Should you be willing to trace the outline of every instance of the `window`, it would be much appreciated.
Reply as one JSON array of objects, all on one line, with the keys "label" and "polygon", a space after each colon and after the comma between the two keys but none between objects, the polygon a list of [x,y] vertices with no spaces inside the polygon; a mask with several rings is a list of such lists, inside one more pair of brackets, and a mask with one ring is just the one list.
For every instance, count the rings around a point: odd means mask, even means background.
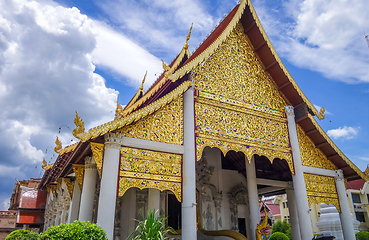
[{"label": "window", "polygon": [[168,226],[172,227],[174,230],[178,230],[181,229],[181,204],[177,199],[174,194],[168,194]]},{"label": "window", "polygon": [[245,236],[246,236],[246,223],[245,218],[238,218],[238,222],[239,232],[240,233]]},{"label": "window", "polygon": [[356,212],[356,219],[361,222],[365,222],[365,220],[364,213],[362,212]]},{"label": "window", "polygon": [[283,208],[286,208],[285,202],[283,202]]},{"label": "window", "polygon": [[361,203],[360,195],[355,193],[352,193],[352,199],[353,203]]},{"label": "window", "polygon": [[367,194],[367,199],[369,204],[369,194]]}]

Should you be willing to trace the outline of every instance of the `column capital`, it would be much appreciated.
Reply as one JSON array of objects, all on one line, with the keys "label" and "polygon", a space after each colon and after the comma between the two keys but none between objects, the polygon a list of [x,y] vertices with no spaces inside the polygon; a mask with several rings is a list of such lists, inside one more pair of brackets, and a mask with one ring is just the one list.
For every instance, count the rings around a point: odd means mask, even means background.
[{"label": "column capital", "polygon": [[121,134],[117,133],[108,133],[104,135],[105,143],[105,147],[110,148],[117,148],[119,149],[123,142],[123,136]]},{"label": "column capital", "polygon": [[287,115],[288,116],[296,117],[294,115],[294,110],[293,106],[286,106],[284,107]]},{"label": "column capital", "polygon": [[344,181],[344,175],[342,170],[340,169],[334,171],[336,172],[335,179],[337,181]]},{"label": "column capital", "polygon": [[85,158],[85,169],[96,169],[96,166],[94,158],[92,156],[88,156],[86,157]]}]

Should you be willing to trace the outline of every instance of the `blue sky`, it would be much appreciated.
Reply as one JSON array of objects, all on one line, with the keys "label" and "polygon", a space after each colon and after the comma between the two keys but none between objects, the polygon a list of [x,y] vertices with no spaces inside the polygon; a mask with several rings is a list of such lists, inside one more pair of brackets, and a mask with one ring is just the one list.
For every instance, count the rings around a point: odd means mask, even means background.
[{"label": "blue sky", "polygon": [[[189,43],[191,52],[198,46],[236,3],[236,1],[188,0],[97,1],[49,0],[0,0],[0,136],[0,209],[5,209],[15,182],[14,178],[20,180],[41,177],[43,173],[41,166],[43,156],[51,164],[57,157],[53,151],[56,134],[65,146],[76,141],[70,132],[74,127],[73,120],[76,109],[88,128],[113,120],[117,96],[122,105],[126,104],[135,93],[146,71],[148,75],[144,88],[148,88],[162,71],[160,58],[169,64],[182,48],[192,22],[194,25]],[[283,0],[278,1],[254,0],[253,4],[268,35],[285,65],[310,101],[318,107],[326,106],[326,119],[318,122],[338,146],[360,169],[364,171],[369,161],[369,48],[364,36],[369,33],[369,3],[365,0],[350,1],[346,0]]]}]

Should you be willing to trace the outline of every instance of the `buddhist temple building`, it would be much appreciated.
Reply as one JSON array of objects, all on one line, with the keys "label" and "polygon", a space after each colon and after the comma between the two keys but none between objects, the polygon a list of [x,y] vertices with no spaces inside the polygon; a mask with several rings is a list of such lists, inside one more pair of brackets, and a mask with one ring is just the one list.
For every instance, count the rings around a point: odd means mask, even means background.
[{"label": "buddhist temple building", "polygon": [[283,64],[265,32],[250,0],[241,0],[191,55],[188,49],[190,32],[181,51],[170,64],[163,63],[163,73],[146,92],[142,86],[124,108],[118,102],[114,120],[88,130],[84,128],[83,116],[76,115],[73,134],[80,142],[63,148],[62,144],[57,138],[55,150],[59,155],[52,165],[44,164],[45,172],[38,188],[47,190],[44,230],[51,226],[76,220],[96,222],[106,231],[109,239],[126,239],[136,226],[134,219],[141,219],[140,213],[155,210],[160,214],[168,217],[167,224],[177,231],[176,239],[192,240],[199,239],[260,239],[261,226],[266,226],[267,222],[261,221],[259,196],[287,194],[290,222],[294,240],[311,240],[313,236],[310,208],[313,203],[324,203],[334,205],[339,213],[345,240],[355,239],[345,184],[348,180],[369,179],[341,151],[318,124],[319,120],[324,119],[324,110],[318,111],[303,93]]}]

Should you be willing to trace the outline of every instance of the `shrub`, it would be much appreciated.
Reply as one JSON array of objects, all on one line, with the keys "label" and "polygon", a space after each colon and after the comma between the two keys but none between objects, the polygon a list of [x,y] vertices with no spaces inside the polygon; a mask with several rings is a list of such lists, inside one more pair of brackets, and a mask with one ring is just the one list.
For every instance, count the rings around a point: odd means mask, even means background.
[{"label": "shrub", "polygon": [[285,234],[288,238],[290,240],[292,240],[291,225],[284,220],[283,222],[279,221],[273,224],[272,229],[272,233],[280,232]]},{"label": "shrub", "polygon": [[[164,225],[166,218],[161,216],[162,217],[157,217],[154,211],[149,211],[145,220],[142,221],[136,220],[138,223],[138,225],[134,232],[129,235],[128,239],[139,240],[161,240],[170,239],[167,237],[165,237],[165,234],[169,232],[174,232],[173,228],[168,227],[164,227]],[[134,237],[135,233],[136,234],[138,235]],[[144,219],[142,212],[141,213],[141,214]]]},{"label": "shrub", "polygon": [[270,236],[269,240],[289,240],[288,236],[285,234],[281,232],[276,232],[274,233]]},{"label": "shrub", "polygon": [[28,230],[19,229],[12,232],[4,239],[7,240],[37,240],[39,235],[38,233],[32,232]]},{"label": "shrub", "polygon": [[100,226],[93,224],[89,222],[76,221],[69,224],[63,224],[56,226],[51,226],[48,230],[41,234],[39,239],[44,240],[76,240],[74,239],[83,240],[107,240],[106,234],[104,230]]},{"label": "shrub", "polygon": [[369,232],[365,231],[362,231],[358,232],[355,234],[356,238],[356,240],[369,240]]}]

